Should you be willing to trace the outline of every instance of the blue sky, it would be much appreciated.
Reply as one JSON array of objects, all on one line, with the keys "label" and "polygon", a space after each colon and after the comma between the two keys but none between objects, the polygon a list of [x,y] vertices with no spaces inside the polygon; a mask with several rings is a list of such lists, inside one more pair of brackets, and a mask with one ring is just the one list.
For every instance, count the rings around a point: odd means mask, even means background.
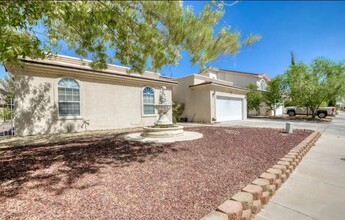
[{"label": "blue sky", "polygon": [[[265,2],[259,1],[242,1],[230,7],[225,6],[225,14],[218,26],[222,26],[226,24],[231,26],[235,30],[241,31],[243,36],[253,33],[262,35],[262,40],[249,47],[242,48],[235,57],[229,56],[224,56],[215,61],[207,65],[219,68],[258,73],[267,73],[271,78],[284,72],[287,68],[290,62],[290,51],[294,52],[296,60],[308,63],[315,57],[323,56],[336,61],[345,60],[345,20],[344,16],[345,6],[345,2],[338,1],[332,2],[309,1],[303,2],[295,2],[287,1],[277,2],[269,1]],[[183,51],[179,66],[167,66],[162,68],[161,73],[175,78],[194,73],[199,72],[199,67],[191,65],[188,55]],[[185,5],[192,5],[196,12],[200,11],[204,4],[208,3],[204,1],[184,2]],[[74,56],[73,52],[67,50],[59,51],[59,53]],[[3,67],[0,67],[0,77],[3,78],[5,74]],[[228,4],[233,3],[229,0]]]}]

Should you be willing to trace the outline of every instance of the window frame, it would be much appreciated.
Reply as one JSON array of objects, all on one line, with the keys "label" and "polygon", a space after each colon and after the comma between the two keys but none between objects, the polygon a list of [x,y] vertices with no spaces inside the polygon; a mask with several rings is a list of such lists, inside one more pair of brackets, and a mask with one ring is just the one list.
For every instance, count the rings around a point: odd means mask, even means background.
[{"label": "window frame", "polygon": [[[155,89],[153,87],[149,86],[144,86],[141,91],[142,109],[142,116],[145,117],[155,117],[156,115],[156,110],[154,107],[154,112],[150,114],[146,114],[144,110],[144,106],[146,105],[150,105],[154,106],[155,104],[156,98]],[[153,93],[153,103],[151,104],[144,103],[144,92],[145,88],[149,88],[152,89]]]},{"label": "window frame", "polygon": [[[267,82],[263,79],[261,79],[260,82],[260,90],[262,91],[266,91],[267,89]],[[263,90],[262,86],[264,82],[264,87],[265,87]]]},{"label": "window frame", "polygon": [[[57,79],[56,88],[57,93],[56,97],[57,103],[57,109],[58,119],[82,119],[82,114],[81,95],[81,86],[80,82],[76,79],[71,77],[65,76],[67,77],[61,77]],[[60,101],[59,96],[59,89],[62,88],[70,88],[68,87],[63,87],[58,84],[63,80],[67,80],[66,79],[72,80],[76,82],[78,86],[79,94],[79,101]],[[78,115],[74,115],[68,114],[66,115],[60,114],[60,108],[59,110],[60,103],[78,103],[79,105],[79,113]],[[76,88],[71,88],[74,89]],[[66,94],[66,91],[65,92]]]}]

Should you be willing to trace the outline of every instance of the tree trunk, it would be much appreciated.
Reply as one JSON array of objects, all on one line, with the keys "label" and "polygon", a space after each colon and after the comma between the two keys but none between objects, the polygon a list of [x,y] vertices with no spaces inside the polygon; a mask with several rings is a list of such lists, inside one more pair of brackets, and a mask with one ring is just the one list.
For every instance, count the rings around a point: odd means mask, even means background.
[{"label": "tree trunk", "polygon": [[314,109],[310,109],[312,114],[312,119],[315,119],[316,118],[315,111]]}]

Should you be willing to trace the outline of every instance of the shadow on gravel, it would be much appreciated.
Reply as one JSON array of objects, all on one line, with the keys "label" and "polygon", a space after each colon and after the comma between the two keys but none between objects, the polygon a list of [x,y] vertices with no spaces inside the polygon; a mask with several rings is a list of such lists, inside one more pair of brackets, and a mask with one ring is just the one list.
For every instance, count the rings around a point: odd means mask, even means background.
[{"label": "shadow on gravel", "polygon": [[12,197],[18,194],[23,186],[30,188],[37,188],[42,187],[57,195],[63,193],[65,189],[74,188],[73,184],[76,180],[84,175],[97,173],[103,167],[107,165],[118,167],[128,166],[131,162],[145,162],[169,151],[175,151],[170,144],[145,144],[133,142],[129,142],[123,139],[125,133],[121,133],[107,138],[97,138],[86,140],[66,142],[58,144],[29,146],[24,146],[0,150],[0,197]]}]

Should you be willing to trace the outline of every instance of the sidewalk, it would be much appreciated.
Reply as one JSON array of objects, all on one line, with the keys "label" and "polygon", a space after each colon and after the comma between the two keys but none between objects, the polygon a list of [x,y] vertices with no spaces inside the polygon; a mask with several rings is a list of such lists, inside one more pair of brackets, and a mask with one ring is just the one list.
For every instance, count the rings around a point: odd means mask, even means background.
[{"label": "sidewalk", "polygon": [[271,199],[270,201],[254,219],[257,220],[296,220],[302,219],[330,220],[339,220],[344,219],[345,213],[345,120],[345,114],[342,113],[320,131],[322,135],[316,144],[306,155],[293,173]]}]

